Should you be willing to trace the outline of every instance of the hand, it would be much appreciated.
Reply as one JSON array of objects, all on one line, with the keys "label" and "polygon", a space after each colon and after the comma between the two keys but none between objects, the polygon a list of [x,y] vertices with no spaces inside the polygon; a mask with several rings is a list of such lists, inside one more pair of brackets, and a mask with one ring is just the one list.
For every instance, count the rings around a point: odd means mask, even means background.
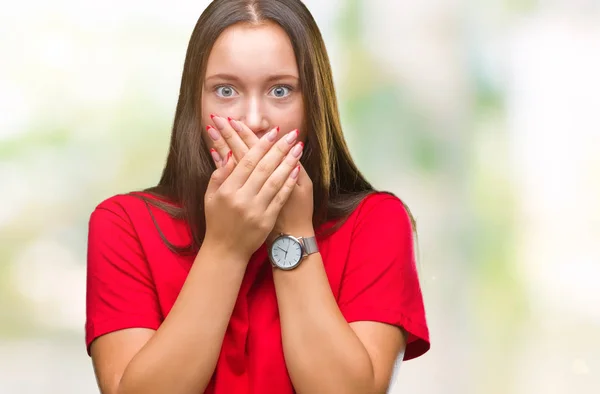
[{"label": "hand", "polygon": [[[269,238],[273,238],[281,233],[304,237],[313,235],[314,231],[312,222],[313,210],[313,191],[312,182],[305,170],[301,165],[296,187],[293,190],[285,205],[281,210]],[[258,143],[259,138],[242,122],[217,116],[211,116],[220,136],[214,143],[215,148],[222,157],[231,150],[235,158],[239,161]]]},{"label": "hand", "polygon": [[277,140],[277,129],[273,129],[257,142],[240,161],[238,165],[234,165],[231,151],[225,155],[220,155],[215,151],[210,151],[217,167],[210,179],[205,196],[206,233],[205,241],[212,244],[218,244],[223,250],[238,254],[247,261],[265,240],[271,231],[280,212],[295,186],[299,172],[298,162],[302,152],[302,144],[295,144],[295,138]]}]

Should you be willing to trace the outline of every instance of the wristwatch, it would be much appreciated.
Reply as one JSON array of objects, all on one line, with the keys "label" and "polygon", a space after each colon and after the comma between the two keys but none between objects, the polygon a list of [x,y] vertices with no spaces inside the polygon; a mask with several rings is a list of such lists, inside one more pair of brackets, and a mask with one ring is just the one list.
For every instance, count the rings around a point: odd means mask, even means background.
[{"label": "wristwatch", "polygon": [[299,266],[302,260],[311,254],[319,252],[319,251],[315,236],[307,237],[301,237],[297,238],[287,234],[280,234],[271,244],[268,250],[269,254],[269,259],[274,267],[284,270],[291,270]]}]

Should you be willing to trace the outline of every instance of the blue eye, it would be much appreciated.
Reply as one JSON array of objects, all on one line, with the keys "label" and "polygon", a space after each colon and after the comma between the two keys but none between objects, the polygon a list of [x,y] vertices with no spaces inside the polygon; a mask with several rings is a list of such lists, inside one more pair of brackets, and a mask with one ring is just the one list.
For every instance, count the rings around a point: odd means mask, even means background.
[{"label": "blue eye", "polygon": [[216,92],[218,96],[225,98],[233,97],[237,92],[232,87],[227,85],[222,85],[224,86],[219,86],[216,88]]},{"label": "blue eye", "polygon": [[278,98],[282,98],[286,97],[290,94],[292,89],[287,86],[281,85],[274,87],[271,91],[272,95]]}]

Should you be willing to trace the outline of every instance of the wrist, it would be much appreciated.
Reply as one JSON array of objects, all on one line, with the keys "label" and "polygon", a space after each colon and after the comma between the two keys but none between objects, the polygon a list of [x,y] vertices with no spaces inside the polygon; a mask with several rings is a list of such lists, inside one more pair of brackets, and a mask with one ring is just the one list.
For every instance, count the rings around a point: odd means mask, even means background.
[{"label": "wrist", "polygon": [[231,263],[231,264],[245,268],[252,255],[251,253],[247,253],[242,250],[227,245],[222,242],[208,238],[206,238],[202,244],[198,255],[202,254],[205,259],[212,261],[218,261],[226,264]]},{"label": "wrist", "polygon": [[315,232],[313,227],[312,226],[303,227],[291,228],[285,232],[283,233],[288,234],[289,234],[298,238],[306,238],[315,236]]},{"label": "wrist", "polygon": [[313,226],[311,222],[311,224],[307,224],[291,226],[286,227],[280,230],[275,231],[272,233],[273,239],[281,234],[285,234],[290,235],[296,237],[310,237],[315,235],[315,231]]}]

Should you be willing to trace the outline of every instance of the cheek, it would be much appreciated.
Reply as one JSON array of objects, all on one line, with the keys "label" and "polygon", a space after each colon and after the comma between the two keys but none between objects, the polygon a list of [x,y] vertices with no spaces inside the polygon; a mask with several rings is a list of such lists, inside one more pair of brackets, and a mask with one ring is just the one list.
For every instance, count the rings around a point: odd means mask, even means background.
[{"label": "cheek", "polygon": [[299,140],[304,141],[306,136],[306,126],[304,116],[304,109],[301,102],[297,104],[286,108],[278,113],[276,118],[272,122],[274,126],[280,126],[282,131],[285,135],[286,133],[295,129],[299,130]]},{"label": "cheek", "polygon": [[214,104],[213,106],[211,102],[212,101],[207,98],[205,93],[203,91],[201,101],[201,111],[202,109],[201,118],[202,126],[204,129],[207,125],[212,124],[210,117],[210,116],[214,111]]},{"label": "cheek", "polygon": [[298,140],[301,141],[306,142],[307,135],[308,133],[306,121],[304,115],[304,111],[302,107],[298,112],[298,116],[297,117],[296,122],[298,126],[294,126],[299,130],[299,135]]},{"label": "cheek", "polygon": [[205,144],[208,149],[214,147],[214,142],[208,134],[206,127],[210,125],[214,127],[214,123],[209,115],[214,114],[223,116],[219,110],[219,107],[203,93],[201,101],[201,121],[200,130],[203,140]]}]

